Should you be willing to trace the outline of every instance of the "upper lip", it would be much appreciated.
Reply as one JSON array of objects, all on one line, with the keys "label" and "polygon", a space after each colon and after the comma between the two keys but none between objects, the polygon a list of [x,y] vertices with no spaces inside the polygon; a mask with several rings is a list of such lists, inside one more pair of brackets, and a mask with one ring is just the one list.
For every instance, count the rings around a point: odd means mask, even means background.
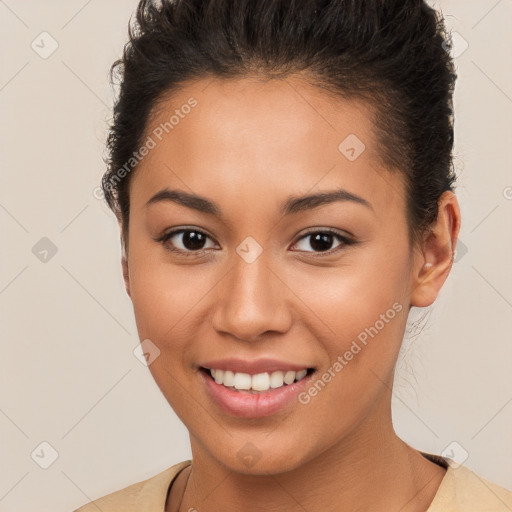
[{"label": "upper lip", "polygon": [[212,369],[229,370],[235,373],[246,373],[251,375],[268,372],[270,373],[276,371],[298,371],[311,368],[308,364],[299,364],[265,358],[253,360],[247,360],[236,358],[225,358],[227,359],[222,359],[207,361],[200,364],[201,367],[208,369]]}]

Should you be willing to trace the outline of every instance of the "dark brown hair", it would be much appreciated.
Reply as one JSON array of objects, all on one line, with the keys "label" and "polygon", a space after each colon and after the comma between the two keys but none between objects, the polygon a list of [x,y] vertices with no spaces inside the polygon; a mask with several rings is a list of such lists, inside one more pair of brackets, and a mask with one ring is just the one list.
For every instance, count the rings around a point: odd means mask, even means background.
[{"label": "dark brown hair", "polygon": [[406,183],[409,228],[414,238],[423,232],[437,217],[438,201],[443,191],[452,190],[455,179],[452,160],[453,132],[452,96],[456,77],[442,15],[420,0],[142,0],[137,8],[136,22],[131,24],[123,56],[111,66],[113,81],[117,75],[120,87],[107,143],[108,169],[101,180],[106,201],[123,225],[123,237],[127,243],[129,208],[129,184],[132,173],[126,166],[135,151],[140,147],[148,119],[159,99],[184,85],[186,81],[204,78],[236,78],[255,76],[284,78],[296,74],[307,76],[312,84],[345,98],[355,97],[367,100],[374,106],[379,155],[388,169],[398,169]]}]

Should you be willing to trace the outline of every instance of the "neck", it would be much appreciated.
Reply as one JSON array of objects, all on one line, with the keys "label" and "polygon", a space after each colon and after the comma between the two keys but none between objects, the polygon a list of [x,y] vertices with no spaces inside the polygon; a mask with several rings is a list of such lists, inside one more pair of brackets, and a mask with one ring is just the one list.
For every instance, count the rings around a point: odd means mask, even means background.
[{"label": "neck", "polygon": [[[403,512],[425,512],[431,503],[445,473],[444,469],[427,460],[398,437],[393,430],[390,411],[376,411],[370,415],[339,443],[310,461],[288,472],[272,475],[249,475],[232,472],[199,448],[198,443],[192,443],[193,463],[185,490],[179,493],[182,500],[180,512],[195,510],[202,512],[250,510],[256,512],[269,512],[286,510],[290,512],[319,509],[355,511],[364,510],[380,511],[399,510]],[[388,422],[382,421],[382,417],[389,418]]]}]

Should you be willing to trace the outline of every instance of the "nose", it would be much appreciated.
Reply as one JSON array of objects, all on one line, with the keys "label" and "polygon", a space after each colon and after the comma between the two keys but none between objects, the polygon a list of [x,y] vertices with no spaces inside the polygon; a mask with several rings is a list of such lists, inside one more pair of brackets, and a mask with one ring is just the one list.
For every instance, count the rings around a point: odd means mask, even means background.
[{"label": "nose", "polygon": [[249,264],[240,258],[222,281],[222,286],[217,288],[215,311],[212,320],[214,328],[221,333],[228,333],[237,339],[243,341],[258,341],[266,332],[283,333],[290,329],[292,321],[292,316],[287,299],[292,294],[285,285],[267,265],[266,261],[261,257]]}]

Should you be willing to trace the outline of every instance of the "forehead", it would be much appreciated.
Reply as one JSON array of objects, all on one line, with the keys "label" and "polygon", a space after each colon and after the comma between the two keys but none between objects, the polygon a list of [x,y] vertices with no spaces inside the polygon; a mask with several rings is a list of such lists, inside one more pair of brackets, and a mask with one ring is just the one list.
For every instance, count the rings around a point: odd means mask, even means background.
[{"label": "forehead", "polygon": [[131,184],[131,204],[135,207],[163,188],[179,188],[210,197],[221,203],[236,197],[247,201],[247,205],[269,208],[284,196],[304,193],[313,189],[327,189],[341,186],[384,207],[393,199],[402,207],[403,191],[399,174],[389,172],[381,165],[375,140],[372,107],[363,101],[337,98],[299,78],[263,80],[252,78],[234,80],[206,79],[186,84],[160,101],[147,123],[144,140],[152,139],[152,148],[138,166]]}]

